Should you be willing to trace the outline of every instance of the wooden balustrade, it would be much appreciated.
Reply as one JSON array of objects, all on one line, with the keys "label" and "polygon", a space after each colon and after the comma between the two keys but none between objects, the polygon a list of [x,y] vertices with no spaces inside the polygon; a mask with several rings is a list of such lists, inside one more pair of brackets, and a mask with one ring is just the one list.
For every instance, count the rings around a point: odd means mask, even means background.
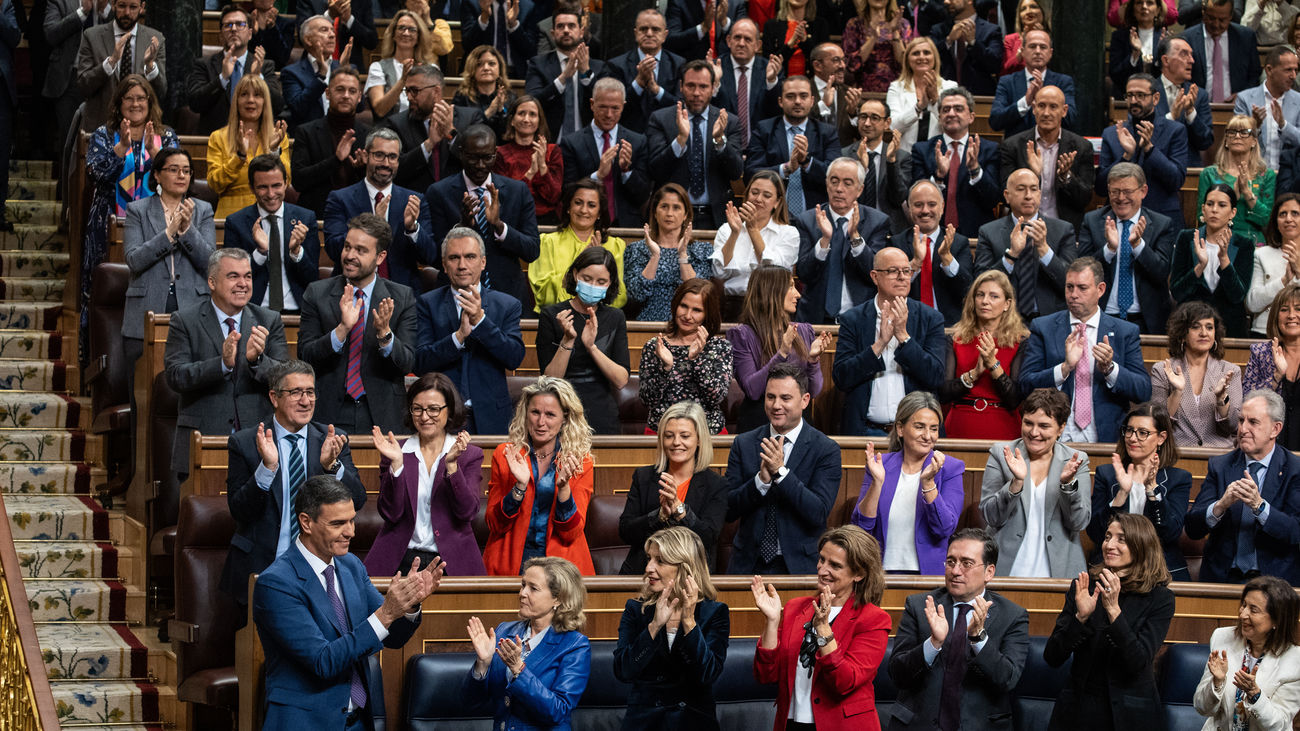
[{"label": "wooden balustrade", "polygon": [[[22,731],[36,731],[59,728],[59,722],[42,652],[33,622],[23,581],[23,574],[15,549],[10,520],[0,520],[0,690],[0,728]],[[4,501],[0,496],[0,513],[4,513]]]}]

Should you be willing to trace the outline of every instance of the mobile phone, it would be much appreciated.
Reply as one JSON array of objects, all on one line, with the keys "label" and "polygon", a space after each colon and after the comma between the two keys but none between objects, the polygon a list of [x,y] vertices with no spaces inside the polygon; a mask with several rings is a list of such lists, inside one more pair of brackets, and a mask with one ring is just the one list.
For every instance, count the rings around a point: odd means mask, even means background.
[{"label": "mobile phone", "polygon": [[883,142],[887,144],[892,142],[894,134],[892,129],[886,129],[883,133],[882,138]]}]

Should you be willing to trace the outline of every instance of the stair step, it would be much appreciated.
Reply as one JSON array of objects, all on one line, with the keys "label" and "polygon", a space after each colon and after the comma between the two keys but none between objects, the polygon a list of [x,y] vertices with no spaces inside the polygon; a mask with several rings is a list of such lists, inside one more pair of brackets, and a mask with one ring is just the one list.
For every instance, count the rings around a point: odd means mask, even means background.
[{"label": "stair step", "polygon": [[7,200],[57,200],[58,181],[49,179],[23,178],[16,178],[11,175]]},{"label": "stair step", "polygon": [[57,680],[80,679],[102,680],[143,678],[148,677],[149,649],[140,643],[125,625],[65,623],[38,624],[36,628],[49,678]]},{"label": "stair step", "polygon": [[[0,328],[21,331],[34,335],[38,331],[51,331],[59,329],[59,319],[62,312],[61,302],[28,300],[11,297],[7,300],[2,299],[4,295],[4,285],[0,283]],[[41,290],[50,289],[42,286]]]},{"label": "stair step", "polygon": [[5,495],[4,502],[15,540],[53,540],[76,541],[88,540],[102,542],[111,540],[110,515],[89,496],[45,495],[18,495]]},{"label": "stair step", "polygon": [[0,391],[0,426],[21,429],[72,429],[88,425],[82,423],[83,415],[88,422],[89,416],[86,399],[50,393],[34,392]]},{"label": "stair step", "polygon": [[65,729],[103,727],[110,724],[113,729],[121,728],[120,724],[156,724],[167,718],[173,718],[176,704],[174,689],[129,681],[77,681],[52,683],[57,715],[61,727]]},{"label": "stair step", "polygon": [[[60,359],[64,351],[62,334],[57,332],[37,332],[29,330],[11,329],[0,329],[0,358],[39,359]],[[69,340],[69,355],[75,356],[75,336]]]},{"label": "stair step", "polygon": [[84,463],[66,461],[48,464],[27,462],[0,462],[0,493],[11,494],[88,494],[92,485],[104,482],[107,473],[101,468],[96,468]]},{"label": "stair step", "polygon": [[53,162],[44,160],[28,160],[11,158],[9,167],[11,178],[49,179],[53,177]]},{"label": "stair step", "polygon": [[143,621],[145,617],[145,594],[142,589],[117,582],[92,579],[78,580],[50,579],[25,579],[24,584],[34,622],[110,622]]},{"label": "stair step", "polygon": [[39,303],[52,303],[61,304],[63,300],[63,294],[68,282],[63,278],[15,277],[2,277],[0,281],[0,299],[27,301]]},{"label": "stair step", "polygon": [[0,251],[0,276],[11,277],[65,277],[70,270],[70,254],[64,252],[26,251]]},{"label": "stair step", "polygon": [[10,221],[14,224],[14,232],[0,232],[0,250],[49,251],[67,251],[67,238],[66,234],[59,232],[57,225],[44,225],[22,224]]},{"label": "stair step", "polygon": [[39,360],[0,360],[0,390],[39,391],[50,391],[63,392],[69,389],[68,366],[61,361]]},{"label": "stair step", "polygon": [[5,201],[6,216],[8,221],[15,224],[38,225],[58,225],[62,209],[61,201],[13,200]]},{"label": "stair step", "polygon": [[[78,430],[52,430],[0,429],[0,464],[6,462],[53,461],[84,461],[93,464],[101,463],[104,456],[102,438],[98,435],[88,435]],[[37,486],[37,490],[16,490],[20,492],[47,492]],[[5,491],[10,491],[8,486],[0,482]],[[67,490],[53,490],[57,492],[67,492]]]},{"label": "stair step", "polygon": [[118,578],[119,574],[119,557],[117,549],[111,544],[86,541],[56,541],[34,540],[30,541],[15,541],[14,546],[23,578],[82,579],[100,577]]}]

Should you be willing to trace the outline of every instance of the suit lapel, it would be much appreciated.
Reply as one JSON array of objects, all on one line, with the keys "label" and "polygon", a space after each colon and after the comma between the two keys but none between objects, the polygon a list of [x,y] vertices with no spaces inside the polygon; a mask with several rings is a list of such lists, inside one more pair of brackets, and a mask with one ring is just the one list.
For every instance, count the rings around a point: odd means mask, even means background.
[{"label": "suit lapel", "polygon": [[218,320],[215,306],[210,303],[208,307],[200,308],[199,312],[202,330],[207,334],[216,352],[220,355],[224,339],[222,325]]},{"label": "suit lapel", "polygon": [[304,455],[306,471],[306,477],[309,478],[323,473],[319,458],[322,449],[324,434],[314,423],[309,423],[307,429],[306,450]]},{"label": "suit lapel", "polygon": [[161,202],[161,196],[157,195],[153,195],[149,197],[147,205],[147,219],[151,225],[152,229],[146,239],[151,238],[159,232],[166,230],[166,220],[163,208]]},{"label": "suit lapel", "polygon": [[[305,584],[305,591],[309,600],[309,608],[322,617],[342,636],[347,628],[340,627],[336,621],[331,602],[319,577],[312,569],[292,541],[288,550],[289,559],[297,572],[299,580]],[[335,580],[338,580],[338,568],[336,564]]]},{"label": "suit lapel", "polygon": [[[1059,483],[1059,479],[1066,460],[1065,455],[1066,447],[1058,442],[1054,447],[1052,459],[1049,467],[1047,483]],[[1044,524],[1050,524],[1050,517],[1056,509],[1060,490],[1048,489],[1044,491]]]},{"label": "suit lapel", "polygon": [[528,661],[536,668],[546,667],[559,650],[562,640],[555,628],[551,627],[535,648],[528,653]]}]

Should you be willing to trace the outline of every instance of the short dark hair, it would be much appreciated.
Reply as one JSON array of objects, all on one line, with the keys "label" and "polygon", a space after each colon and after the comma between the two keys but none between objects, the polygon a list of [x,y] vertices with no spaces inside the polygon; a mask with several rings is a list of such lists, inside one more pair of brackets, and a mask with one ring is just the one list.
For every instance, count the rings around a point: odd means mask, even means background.
[{"label": "short dark hair", "polygon": [[[1265,652],[1279,655],[1291,646],[1300,643],[1300,597],[1289,583],[1277,577],[1264,575],[1256,577],[1247,582],[1242,590],[1241,599],[1243,603],[1247,595],[1255,590],[1265,595],[1265,608],[1275,627],[1268,634],[1261,649]],[[1237,637],[1241,637],[1240,625],[1233,631]]]},{"label": "short dark hair", "polygon": [[248,13],[242,8],[233,4],[227,4],[220,9],[219,21],[223,23],[226,17],[234,13],[240,13],[245,15],[245,19],[248,20]]},{"label": "short dark hair", "polygon": [[1069,397],[1061,391],[1055,388],[1039,388],[1032,391],[1022,402],[1020,409],[1022,415],[1028,415],[1038,411],[1042,411],[1062,426],[1067,423],[1071,412],[1071,405]]},{"label": "short dark hair", "polygon": [[1213,306],[1205,302],[1197,300],[1184,303],[1174,310],[1167,321],[1168,352],[1172,358],[1183,358],[1185,353],[1187,334],[1193,324],[1204,319],[1212,319],[1215,330],[1215,340],[1209,355],[1220,360],[1225,356],[1224,338],[1225,328],[1223,319]]},{"label": "short dark hair", "polygon": [[[168,159],[177,155],[183,155],[192,169],[193,163],[191,152],[182,147],[163,147],[153,157],[150,170],[151,174],[149,178],[148,185],[151,190],[156,192],[158,187],[157,175],[167,164]],[[194,179],[191,174],[191,181]]]},{"label": "short dark hair", "polygon": [[784,95],[784,91],[787,84],[793,81],[800,81],[809,85],[810,89],[816,89],[808,77],[803,75],[792,75],[786,77],[781,81],[780,88],[780,94]]},{"label": "short dark hair", "polygon": [[1125,88],[1129,82],[1136,80],[1145,82],[1149,87],[1149,92],[1156,92],[1160,91],[1161,87],[1159,83],[1155,77],[1144,72],[1130,74],[1125,84]]},{"label": "short dark hair", "polygon": [[685,77],[688,72],[705,70],[709,75],[712,83],[717,83],[713,66],[706,61],[697,59],[688,62],[681,67],[679,78],[679,82],[684,82]]},{"label": "short dark hair", "polygon": [[985,564],[995,566],[998,560],[999,550],[995,539],[988,531],[982,528],[969,527],[959,530],[949,537],[949,545],[960,540],[970,540],[982,543],[982,557]]},{"label": "short dark hair", "polygon": [[406,426],[414,428],[410,410],[416,397],[428,391],[437,391],[443,395],[447,412],[446,432],[450,433],[461,429],[465,422],[467,415],[463,400],[451,379],[441,372],[429,372],[416,379],[407,389],[406,400],[407,409]]},{"label": "short dark hair", "polygon": [[346,501],[351,503],[355,500],[350,490],[339,480],[332,475],[326,474],[320,474],[305,480],[299,488],[297,498],[294,506],[295,516],[302,513],[306,513],[309,519],[314,521],[319,517],[322,506],[335,504]]},{"label": "short dark hair", "polygon": [[595,230],[604,235],[610,225],[609,212],[609,203],[607,199],[604,186],[588,177],[584,177],[571,182],[563,188],[559,207],[557,211],[558,223],[558,231],[567,228],[570,224],[569,208],[578,191],[583,190],[589,190],[595,192],[598,198],[598,212]]},{"label": "short dark hair", "polygon": [[[481,123],[475,123],[459,134],[454,137],[452,144],[453,151],[459,159],[462,155],[464,146],[472,139],[487,139],[494,147],[497,143],[497,136],[494,130],[488,125]],[[515,107],[518,103],[517,99]]]},{"label": "short dark hair", "polygon": [[288,173],[286,168],[278,155],[266,154],[255,156],[247,165],[248,182],[251,189],[254,185],[255,173],[263,173],[278,170],[286,182],[288,181]]},{"label": "short dark hair", "polygon": [[770,382],[773,380],[786,378],[793,379],[798,386],[801,395],[808,393],[810,387],[808,378],[804,368],[794,363],[786,362],[782,362],[771,367],[768,372],[766,382]]},{"label": "short dark hair", "polygon": [[576,296],[577,282],[576,273],[590,266],[604,266],[610,274],[610,285],[602,302],[607,305],[611,305],[620,293],[621,281],[617,261],[612,253],[603,247],[595,246],[590,246],[581,251],[570,266],[563,279],[563,288],[569,293]]},{"label": "short dark hair", "polygon": [[1277,45],[1270,51],[1265,60],[1265,66],[1277,66],[1285,55],[1298,55],[1295,49],[1283,45]]},{"label": "short dark hair", "polygon": [[1210,185],[1207,189],[1205,195],[1207,199],[1210,192],[1219,192],[1224,194],[1228,197],[1230,205],[1235,209],[1237,202],[1237,194],[1233,186],[1221,182]]},{"label": "short dark hair", "polygon": [[1095,283],[1100,283],[1105,282],[1105,275],[1103,266],[1097,259],[1089,256],[1085,256],[1074,259],[1067,269],[1067,273],[1076,273],[1086,270],[1092,271]]},{"label": "short dark hair", "polygon": [[268,387],[270,391],[278,391],[289,376],[294,375],[308,375],[315,379],[315,372],[313,366],[305,361],[297,359],[290,359],[281,363],[272,369],[268,377]]},{"label": "short dark hair", "polygon": [[329,79],[330,84],[339,75],[353,76],[358,81],[359,85],[364,86],[365,79],[358,68],[354,65],[350,64],[349,65],[340,67],[330,72]]},{"label": "short dark hair", "polygon": [[350,219],[347,225],[349,231],[355,229],[360,230],[364,233],[376,239],[377,252],[385,252],[392,243],[392,230],[390,225],[384,218],[372,213],[361,213]]}]

